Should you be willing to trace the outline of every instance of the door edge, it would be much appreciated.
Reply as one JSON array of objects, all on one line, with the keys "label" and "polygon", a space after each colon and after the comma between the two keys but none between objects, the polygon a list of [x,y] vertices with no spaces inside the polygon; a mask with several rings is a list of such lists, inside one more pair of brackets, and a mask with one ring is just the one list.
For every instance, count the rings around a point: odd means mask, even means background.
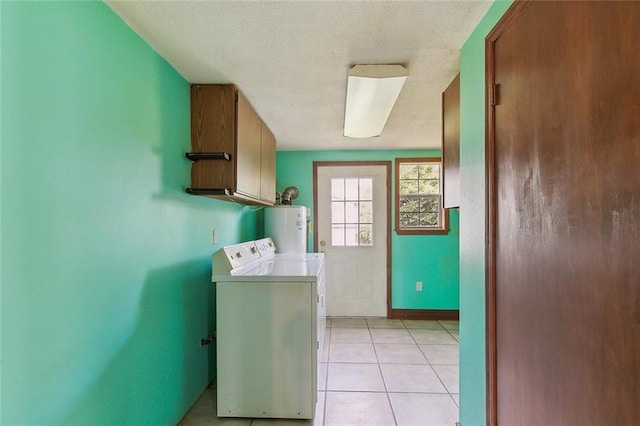
[{"label": "door edge", "polygon": [[495,43],[508,27],[513,25],[533,0],[516,0],[498,21],[485,38],[485,198],[486,206],[485,229],[485,326],[486,376],[486,424],[492,426],[497,425],[498,402],[497,397],[497,350],[496,321],[496,240],[497,216],[495,146],[495,67]]}]

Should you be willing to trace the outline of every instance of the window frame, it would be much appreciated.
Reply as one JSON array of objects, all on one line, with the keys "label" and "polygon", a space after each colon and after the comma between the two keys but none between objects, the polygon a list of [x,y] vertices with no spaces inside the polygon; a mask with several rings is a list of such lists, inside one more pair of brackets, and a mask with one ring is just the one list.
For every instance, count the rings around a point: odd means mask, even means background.
[{"label": "window frame", "polygon": [[[417,157],[411,158],[405,157],[395,158],[395,193],[394,197],[395,211],[395,232],[399,235],[441,235],[448,234],[450,230],[449,225],[449,210],[443,207],[443,165],[441,157]],[[436,228],[400,227],[400,166],[403,164],[415,164],[417,163],[438,163],[440,169],[439,184],[439,194],[441,210],[440,213],[441,223],[441,227]]]}]

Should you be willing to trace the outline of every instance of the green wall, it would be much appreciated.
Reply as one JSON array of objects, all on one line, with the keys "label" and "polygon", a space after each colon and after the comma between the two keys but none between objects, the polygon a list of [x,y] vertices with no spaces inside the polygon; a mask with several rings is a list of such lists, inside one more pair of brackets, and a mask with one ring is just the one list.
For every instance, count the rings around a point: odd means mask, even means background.
[{"label": "green wall", "polygon": [[[189,149],[189,84],[102,2],[1,2],[2,70],[0,182],[2,383],[0,424],[176,424],[213,377],[213,347],[200,348],[198,342],[213,330],[213,286],[210,282],[210,254],[221,246],[256,237],[256,214],[249,208],[185,194],[182,189],[188,185],[190,164],[182,154]],[[211,230],[219,230],[219,245],[212,245]]]},{"label": "green wall", "polygon": [[[459,277],[458,211],[452,211],[450,215],[451,232],[447,235],[398,235],[392,231],[392,308],[397,309],[458,309],[459,305],[458,281]],[[393,160],[397,157],[409,157],[440,156],[440,151],[402,151],[371,150],[373,151],[277,151],[276,176],[276,187],[279,192],[291,185],[298,187],[300,195],[293,203],[313,208],[313,161],[392,161],[392,174],[394,170]],[[424,281],[424,289],[421,293],[415,290],[415,281]],[[395,192],[392,186],[392,198]],[[314,240],[311,234],[310,241]]]},{"label": "green wall", "polygon": [[485,37],[510,5],[512,1],[495,1],[461,49],[461,130],[460,163],[461,185],[460,230],[460,423],[465,426],[486,424],[485,337],[485,202],[485,151],[484,147],[485,117],[484,91],[485,83]]}]

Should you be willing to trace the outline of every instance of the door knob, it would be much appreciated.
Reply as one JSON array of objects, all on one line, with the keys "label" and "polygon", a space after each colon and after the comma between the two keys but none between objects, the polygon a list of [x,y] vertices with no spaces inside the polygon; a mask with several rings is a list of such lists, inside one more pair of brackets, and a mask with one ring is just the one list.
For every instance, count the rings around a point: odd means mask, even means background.
[{"label": "door knob", "polygon": [[324,241],[320,241],[320,246],[324,247],[326,244],[326,242]]}]

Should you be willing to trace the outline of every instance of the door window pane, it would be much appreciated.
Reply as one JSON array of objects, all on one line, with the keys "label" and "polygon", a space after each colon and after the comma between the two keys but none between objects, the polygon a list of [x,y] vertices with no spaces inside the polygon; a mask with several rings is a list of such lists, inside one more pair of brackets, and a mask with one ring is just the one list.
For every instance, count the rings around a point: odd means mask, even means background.
[{"label": "door window pane", "polygon": [[357,200],[359,199],[358,194],[359,184],[358,179],[345,179],[345,199],[348,200]]},{"label": "door window pane", "polygon": [[364,202],[360,202],[360,212],[359,222],[362,223],[372,223],[372,202],[362,201]]},{"label": "door window pane", "polygon": [[331,196],[332,200],[344,200],[344,179],[331,179]]},{"label": "door window pane", "polygon": [[344,206],[344,202],[332,202],[331,207],[332,207],[331,214],[331,220],[332,224],[337,223],[344,223],[345,221]]},{"label": "door window pane", "polygon": [[361,224],[360,227],[359,240],[359,244],[362,246],[372,246],[373,244],[372,236],[373,232],[373,225],[369,224]]},{"label": "door window pane", "polygon": [[332,224],[332,245],[335,246],[344,246],[345,244],[344,233],[344,225],[342,224]]},{"label": "door window pane", "polygon": [[373,242],[373,178],[332,178],[331,183],[331,215],[332,237],[331,242],[332,246],[371,246]]},{"label": "door window pane", "polygon": [[355,202],[346,202],[345,205],[345,222],[348,223],[358,223],[358,203],[357,201]]},{"label": "door window pane", "polygon": [[360,189],[359,194],[359,200],[372,200],[373,198],[372,179],[360,179],[359,182]]},{"label": "door window pane", "polygon": [[358,225],[356,224],[348,224],[346,225],[345,226],[345,245],[348,246],[358,246],[359,239],[358,236]]}]

